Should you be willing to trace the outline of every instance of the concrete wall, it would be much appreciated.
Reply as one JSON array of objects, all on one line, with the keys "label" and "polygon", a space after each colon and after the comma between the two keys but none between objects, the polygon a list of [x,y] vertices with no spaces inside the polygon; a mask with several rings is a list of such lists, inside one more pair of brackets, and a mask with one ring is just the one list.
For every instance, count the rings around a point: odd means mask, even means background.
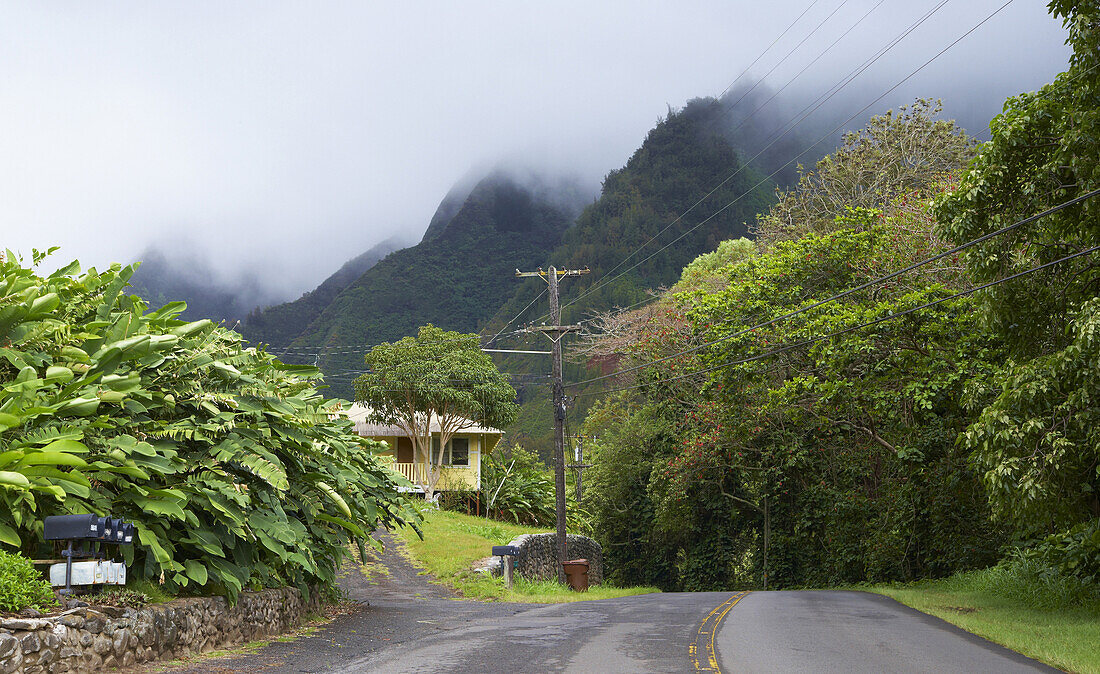
[{"label": "concrete wall", "polygon": [[72,609],[44,618],[0,618],[0,674],[75,673],[93,672],[161,659],[175,659],[281,633],[296,626],[308,612],[318,610],[317,601],[305,602],[297,589],[284,588],[241,594],[236,605],[230,607],[224,598],[190,598],[134,609],[92,606]]}]

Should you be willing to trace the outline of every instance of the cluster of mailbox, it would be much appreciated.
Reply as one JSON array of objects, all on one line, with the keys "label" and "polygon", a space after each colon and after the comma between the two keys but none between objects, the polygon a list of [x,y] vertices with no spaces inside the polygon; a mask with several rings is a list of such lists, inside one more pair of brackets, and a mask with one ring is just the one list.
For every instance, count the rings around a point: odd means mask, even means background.
[{"label": "cluster of mailbox", "polygon": [[[126,568],[124,564],[106,559],[105,546],[109,544],[121,545],[132,544],[136,531],[135,525],[118,519],[88,514],[79,515],[50,516],[44,520],[44,536],[46,540],[68,541],[67,548],[60,553],[67,559],[64,563],[55,564],[50,567],[49,577],[52,586],[65,586],[64,594],[71,592],[72,586],[111,584],[124,585],[126,581]],[[73,550],[74,542],[79,542],[80,548]],[[82,561],[73,561],[78,557]]]}]

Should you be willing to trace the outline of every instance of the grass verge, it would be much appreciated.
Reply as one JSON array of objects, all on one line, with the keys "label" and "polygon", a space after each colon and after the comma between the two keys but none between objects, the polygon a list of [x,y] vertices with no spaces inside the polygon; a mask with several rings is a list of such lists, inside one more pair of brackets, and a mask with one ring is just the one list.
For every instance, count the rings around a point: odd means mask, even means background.
[{"label": "grass verge", "polygon": [[516,578],[512,590],[506,589],[502,578],[496,578],[471,570],[473,563],[489,555],[492,545],[504,545],[520,534],[545,533],[545,530],[455,513],[425,508],[422,513],[425,519],[422,529],[424,536],[422,541],[410,527],[398,532],[414,565],[430,574],[442,583],[454,589],[464,597],[472,599],[535,603],[559,603],[612,598],[660,591],[651,587],[619,588],[605,584],[593,587],[584,593],[578,593],[553,581],[532,581]]},{"label": "grass verge", "polygon": [[1064,582],[1044,580],[1031,570],[1017,565],[1000,566],[956,575],[945,579],[903,584],[861,586],[857,588],[885,595],[913,608],[940,618],[973,633],[1065,671],[1100,674],[1100,604],[1079,592],[1065,592]]}]

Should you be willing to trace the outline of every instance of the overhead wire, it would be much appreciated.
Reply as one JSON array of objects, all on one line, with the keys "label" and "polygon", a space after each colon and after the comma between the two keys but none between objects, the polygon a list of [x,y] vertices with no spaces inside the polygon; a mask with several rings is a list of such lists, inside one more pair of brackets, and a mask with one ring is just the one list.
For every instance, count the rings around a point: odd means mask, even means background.
[{"label": "overhead wire", "polygon": [[500,331],[486,342],[484,346],[488,346],[494,343],[508,327],[518,319],[522,314],[528,310],[544,295],[548,292],[548,288],[544,288],[529,304],[522,309],[509,321],[502,327]]},{"label": "overhead wire", "polygon": [[812,60],[775,92],[766,100],[754,109],[733,128],[726,133],[731,136],[741,128],[753,117],[786,89],[829,52],[835,46],[856,28],[887,0],[879,0],[871,7],[862,16]]},{"label": "overhead wire", "polygon": [[756,79],[756,82],[735,101],[726,107],[733,108],[746,97],[781,65],[842,8],[851,0],[842,0],[842,2],[838,5],[812,30],[766,73],[761,77]]},{"label": "overhead wire", "polygon": [[[1098,63],[1085,70],[1066,81],[1071,82],[1084,76],[1096,69],[1100,67],[1100,63]],[[644,300],[624,309],[620,309],[620,311],[624,311],[649,301],[657,301],[662,296],[658,295],[650,299]],[[1095,195],[1092,193],[1088,193],[1077,198],[1077,200],[1085,199]],[[1059,210],[1067,205],[1071,205],[1077,201],[1074,202],[1055,207],[1055,210]],[[591,322],[598,319],[598,317],[592,319],[588,319],[580,322],[581,323]],[[1050,213],[1045,212],[1031,217],[1041,217],[1044,215]],[[1017,223],[1016,227],[1020,224],[1027,224],[1025,223]],[[574,301],[581,298],[576,298]],[[944,4],[942,1],[940,5]],[[1010,228],[1014,228],[1012,225]]]},{"label": "overhead wire", "polygon": [[1098,245],[1005,277],[932,301],[901,311],[892,313],[875,319],[826,334],[779,347],[760,354],[736,360],[727,361],[714,366],[674,376],[628,386],[591,392],[582,392],[572,397],[582,397],[592,395],[598,395],[635,389],[679,380],[763,359],[781,353],[847,334],[863,328],[872,326],[909,315],[915,312],[992,287],[1095,252],[1100,251],[1100,245]]},{"label": "overhead wire", "polygon": [[[372,350],[376,345],[349,346],[345,345],[335,345],[331,347],[318,346],[284,347],[266,349],[269,353],[307,356],[354,353],[363,353]],[[447,344],[465,341],[469,338],[461,338],[449,340],[438,340],[420,343],[424,344]],[[525,334],[524,330],[515,330],[502,336],[511,336]]]},{"label": "overhead wire", "polygon": [[717,97],[719,99],[735,86],[737,82],[749,72],[753,66],[775,46],[801,19],[811,9],[821,0],[813,0],[787,27],[784,31],[777,36],[768,47],[755,58]]}]

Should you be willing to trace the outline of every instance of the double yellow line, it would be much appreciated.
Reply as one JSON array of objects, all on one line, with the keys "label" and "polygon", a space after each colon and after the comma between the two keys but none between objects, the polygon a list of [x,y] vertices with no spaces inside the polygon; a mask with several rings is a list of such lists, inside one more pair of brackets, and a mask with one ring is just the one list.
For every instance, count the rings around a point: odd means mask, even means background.
[{"label": "double yellow line", "polygon": [[[696,671],[705,672],[721,672],[717,659],[715,647],[715,637],[726,615],[748,592],[735,594],[710,612],[701,624],[695,637],[689,646],[689,654]],[[705,657],[706,662],[701,661],[701,657]]]}]

